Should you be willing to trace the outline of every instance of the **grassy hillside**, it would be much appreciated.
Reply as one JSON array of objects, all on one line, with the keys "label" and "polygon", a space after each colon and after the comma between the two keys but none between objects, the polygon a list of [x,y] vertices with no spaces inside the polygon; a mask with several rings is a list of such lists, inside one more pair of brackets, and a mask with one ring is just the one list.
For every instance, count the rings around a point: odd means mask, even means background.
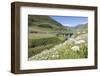
[{"label": "grassy hillside", "polygon": [[[28,16],[29,20],[29,26],[36,26],[42,23],[47,24],[45,23],[49,24],[48,23],[52,24],[57,27],[62,26],[61,24],[55,21],[48,16],[40,15],[42,16],[38,15],[30,15]],[[35,24],[37,25],[32,25]]]},{"label": "grassy hillside", "polygon": [[[57,31],[62,30],[64,31],[65,30],[66,32],[67,28],[66,28],[56,21],[51,18],[52,17],[41,15],[42,16],[38,15],[29,15],[28,18],[29,23],[28,21],[29,28],[30,26],[33,27],[31,26],[36,27],[43,29],[44,28],[49,29],[48,32],[51,28],[53,30],[51,31],[55,31],[59,30]],[[46,29],[46,31],[47,31],[47,30]]]},{"label": "grassy hillside", "polygon": [[69,31],[70,30],[66,27],[65,27],[56,21],[51,18],[50,16],[36,15],[29,15],[28,18],[28,25],[29,29],[28,36],[29,34],[28,38],[28,42],[29,52],[28,51],[29,55],[28,56],[30,57],[41,52],[46,49],[51,49],[49,48],[53,47],[58,44],[62,43],[64,40],[65,39],[63,35],[57,36],[57,34],[61,33],[65,33]]}]

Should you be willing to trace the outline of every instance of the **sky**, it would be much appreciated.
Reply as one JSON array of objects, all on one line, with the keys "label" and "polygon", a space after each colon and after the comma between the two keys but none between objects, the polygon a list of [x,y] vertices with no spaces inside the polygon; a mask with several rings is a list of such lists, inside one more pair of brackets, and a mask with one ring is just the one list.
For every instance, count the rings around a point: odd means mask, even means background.
[{"label": "sky", "polygon": [[50,17],[60,23],[64,26],[74,27],[78,25],[79,24],[83,24],[88,23],[88,17],[84,17],[74,16],[50,16]]}]

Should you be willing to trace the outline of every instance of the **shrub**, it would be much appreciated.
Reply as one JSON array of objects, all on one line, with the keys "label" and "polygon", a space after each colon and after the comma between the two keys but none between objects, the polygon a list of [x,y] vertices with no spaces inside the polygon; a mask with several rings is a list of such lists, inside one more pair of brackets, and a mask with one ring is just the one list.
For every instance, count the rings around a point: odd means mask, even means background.
[{"label": "shrub", "polygon": [[28,42],[29,45],[29,49],[31,47],[35,47],[43,45],[54,44],[58,44],[62,42],[59,38],[55,37],[50,37],[48,38],[35,39],[29,39],[29,44]]},{"label": "shrub", "polygon": [[29,48],[28,54],[28,58],[29,57],[33,56],[41,52],[46,49],[49,49],[55,45],[51,44],[47,44],[49,45],[44,45],[32,48]]},{"label": "shrub", "polygon": [[41,24],[37,26],[40,26],[38,27],[47,28],[52,28],[54,27],[49,24]]}]

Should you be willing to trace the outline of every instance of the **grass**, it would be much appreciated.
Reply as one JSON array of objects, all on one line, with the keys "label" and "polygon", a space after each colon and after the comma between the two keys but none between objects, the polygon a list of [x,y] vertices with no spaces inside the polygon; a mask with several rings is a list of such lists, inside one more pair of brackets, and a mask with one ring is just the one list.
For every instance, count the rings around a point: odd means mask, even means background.
[{"label": "grass", "polygon": [[34,47],[43,45],[52,44],[58,44],[62,42],[59,38],[55,37],[48,37],[50,38],[46,38],[34,39],[29,39],[29,47]]},{"label": "grass", "polygon": [[28,55],[28,57],[30,57],[42,52],[43,50],[48,49],[49,49],[54,46],[53,44],[49,44],[47,45],[43,45],[32,48],[27,49],[29,50]]},{"label": "grass", "polygon": [[[43,51],[42,52],[37,54],[37,55],[30,57],[29,60],[49,60],[64,59],[72,59],[87,58],[88,56],[88,51],[86,50],[88,50],[87,46],[87,42],[85,38],[87,37],[83,37],[86,35],[80,35],[82,36],[78,36],[78,37],[67,40],[66,41],[55,46],[49,49],[47,49]],[[71,48],[75,46],[79,47],[79,50],[75,49],[77,50]],[[83,44],[82,40],[85,41]],[[75,44],[79,42],[80,42],[79,44]]]},{"label": "grass", "polygon": [[55,37],[55,35],[54,34],[50,34],[42,33],[44,34],[38,33],[33,33],[29,34],[29,39],[38,39],[51,37]]},{"label": "grass", "polygon": [[50,38],[46,38],[34,39],[29,39],[29,46],[27,47],[29,47],[28,51],[29,49],[28,53],[28,57],[30,57],[42,52],[43,51],[47,49],[49,49],[55,45],[56,45],[62,42],[59,38],[55,37],[48,37]]}]

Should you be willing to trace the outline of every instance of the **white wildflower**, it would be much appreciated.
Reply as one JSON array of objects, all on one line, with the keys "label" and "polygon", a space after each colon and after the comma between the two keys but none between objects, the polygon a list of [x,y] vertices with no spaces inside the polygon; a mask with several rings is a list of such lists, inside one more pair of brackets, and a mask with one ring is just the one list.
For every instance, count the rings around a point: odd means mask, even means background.
[{"label": "white wildflower", "polygon": [[56,50],[56,48],[51,49],[54,50]]},{"label": "white wildflower", "polygon": [[60,48],[58,47],[62,47],[62,44],[58,44],[60,45],[57,45],[53,48],[56,48],[56,50]]},{"label": "white wildflower", "polygon": [[70,38],[69,41],[74,42],[76,40],[74,38]]},{"label": "white wildflower", "polygon": [[73,46],[71,49],[74,51],[79,51],[80,50],[79,46]]},{"label": "white wildflower", "polygon": [[58,55],[54,55],[56,54],[52,55],[52,58],[58,58],[60,56]]},{"label": "white wildflower", "polygon": [[58,47],[62,47],[62,44],[59,44]]},{"label": "white wildflower", "polygon": [[55,58],[55,55],[52,55],[52,58]]},{"label": "white wildflower", "polygon": [[67,43],[68,42],[65,42],[61,45],[65,46]]},{"label": "white wildflower", "polygon": [[77,34],[80,34],[82,32],[77,32]]},{"label": "white wildflower", "polygon": [[79,40],[74,42],[76,43],[74,44],[81,44],[86,42],[83,40]]},{"label": "white wildflower", "polygon": [[83,39],[82,38],[82,36],[78,36],[74,39],[79,40]]}]

